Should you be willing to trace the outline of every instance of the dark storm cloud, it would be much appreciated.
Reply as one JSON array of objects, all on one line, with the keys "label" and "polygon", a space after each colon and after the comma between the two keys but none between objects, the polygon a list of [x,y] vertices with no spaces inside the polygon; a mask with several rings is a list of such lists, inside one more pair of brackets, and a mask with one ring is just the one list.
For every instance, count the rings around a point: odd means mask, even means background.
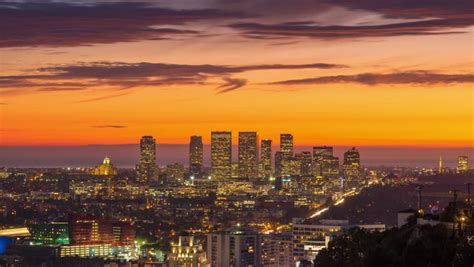
[{"label": "dark storm cloud", "polygon": [[231,24],[229,26],[242,32],[243,36],[251,38],[264,39],[271,39],[271,37],[305,37],[317,39],[348,39],[372,37],[379,37],[413,35],[432,35],[462,33],[466,32],[458,29],[472,25],[472,21],[468,19],[451,20],[447,19],[434,19],[420,21],[388,24],[380,25],[368,25],[346,26],[335,25],[331,26],[325,26],[310,24],[291,24],[286,23],[278,24],[242,23]]},{"label": "dark storm cloud", "polygon": [[474,83],[474,74],[446,74],[423,71],[413,71],[411,72],[402,72],[386,74],[374,73],[366,73],[354,75],[348,75],[326,76],[304,79],[288,80],[271,83],[275,85],[309,85],[345,83],[357,83],[367,85],[377,85],[381,84],[392,85],[408,84],[419,85],[440,84],[463,83]]},{"label": "dark storm cloud", "polygon": [[183,25],[189,22],[237,17],[245,16],[239,13],[214,9],[180,10],[161,8],[145,3],[128,3],[122,2],[81,5],[69,3],[47,2],[5,2],[0,4],[0,47],[23,47],[46,46],[52,47],[73,46],[135,41],[140,40],[155,40],[172,38],[176,36],[200,34],[196,31],[187,29],[179,29],[168,25]]},{"label": "dark storm cloud", "polygon": [[[343,65],[322,63],[286,65],[282,64],[237,66],[202,64],[204,65],[194,65],[151,63],[94,62],[41,68],[30,71],[40,74],[30,75],[22,75],[0,76],[0,88],[20,90],[62,91],[87,89],[104,86],[111,86],[118,90],[123,90],[141,86],[162,86],[173,85],[206,84],[212,78],[221,78],[225,82],[218,89],[220,93],[234,90],[245,85],[247,81],[229,77],[233,74],[249,71],[292,69],[334,69],[347,67]],[[95,101],[118,96],[114,94],[109,96],[90,99],[85,101]]]}]

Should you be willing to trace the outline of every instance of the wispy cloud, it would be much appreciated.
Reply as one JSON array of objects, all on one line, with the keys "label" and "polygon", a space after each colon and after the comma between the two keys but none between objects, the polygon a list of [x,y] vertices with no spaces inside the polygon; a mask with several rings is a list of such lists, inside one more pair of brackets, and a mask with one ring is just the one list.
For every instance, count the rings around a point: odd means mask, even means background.
[{"label": "wispy cloud", "polygon": [[323,76],[319,77],[303,79],[286,80],[270,83],[274,85],[300,85],[323,84],[352,83],[357,83],[367,85],[375,85],[384,84],[391,85],[410,84],[419,85],[440,84],[463,83],[474,83],[474,74],[447,74],[424,71],[413,71],[409,72],[401,72],[385,74],[377,73],[367,73],[352,75]]},{"label": "wispy cloud", "polygon": [[243,79],[237,79],[225,77],[223,79],[226,83],[216,88],[217,89],[219,94],[224,93],[226,93],[237,89],[246,85],[247,84],[247,80]]},{"label": "wispy cloud", "polygon": [[325,26],[314,23],[289,23],[273,24],[251,23],[236,23],[228,26],[241,31],[242,35],[249,38],[264,39],[270,39],[282,37],[293,38],[303,37],[315,39],[331,40],[332,39],[351,39],[375,37],[406,36],[452,34],[465,33],[469,31],[458,29],[472,25],[473,21],[469,19],[459,19],[455,20],[445,19],[433,19],[429,20],[375,25],[357,25],[349,26],[333,25]]},{"label": "wispy cloud", "polygon": [[[231,75],[250,71],[277,70],[286,69],[332,69],[345,68],[345,65],[323,63],[301,64],[278,64],[237,66],[204,64],[198,65],[171,64],[142,62],[138,63],[109,62],[92,62],[41,68],[34,70],[35,75],[24,75],[0,76],[0,88],[11,91],[23,88],[29,88],[24,92],[37,91],[73,91],[106,87],[118,90],[124,90],[144,86],[167,86],[171,85],[208,84],[211,78],[220,78],[225,82],[218,87],[219,93],[229,92],[245,85],[246,80],[232,78]],[[83,102],[102,100],[123,95],[124,93],[110,95],[84,100]]]},{"label": "wispy cloud", "polygon": [[127,126],[123,125],[95,125],[91,127],[94,128],[105,128],[120,129],[127,128]]},{"label": "wispy cloud", "polygon": [[181,36],[201,34],[197,31],[178,27],[190,22],[240,17],[245,16],[240,13],[215,9],[176,10],[168,8],[161,8],[149,3],[125,2],[99,3],[64,3],[44,1],[45,2],[37,1],[33,2],[12,2],[0,3],[0,47],[34,47],[39,46],[62,47],[97,44],[103,44],[144,40],[153,40],[168,39],[178,35]]}]

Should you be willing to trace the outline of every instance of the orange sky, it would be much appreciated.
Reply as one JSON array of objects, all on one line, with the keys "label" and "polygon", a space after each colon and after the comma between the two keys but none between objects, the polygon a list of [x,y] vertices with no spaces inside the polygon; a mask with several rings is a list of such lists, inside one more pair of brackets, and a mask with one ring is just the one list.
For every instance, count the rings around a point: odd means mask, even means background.
[{"label": "orange sky", "polygon": [[[0,84],[0,145],[63,145],[136,143],[141,135],[154,135],[160,143],[187,143],[190,135],[203,135],[207,144],[212,130],[230,130],[236,136],[238,131],[258,131],[260,138],[278,139],[279,133],[288,132],[295,136],[295,142],[301,145],[317,144],[387,146],[436,146],[474,147],[474,93],[472,79],[473,48],[472,27],[462,27],[464,33],[411,36],[383,36],[322,40],[318,38],[288,37],[280,39],[264,39],[246,38],[233,29],[204,23],[192,26],[213,35],[196,35],[166,40],[133,40],[71,45],[5,45],[0,48],[1,76],[17,79],[23,82],[12,86]],[[121,88],[101,81],[90,86],[65,85],[63,91],[58,83],[85,83],[92,79],[72,75],[55,80],[51,88],[41,83],[52,82],[41,75],[53,75],[57,70],[44,71],[40,68],[89,64],[95,62],[119,62],[131,64],[143,62],[186,65],[247,66],[280,64],[289,65],[324,63],[345,66],[335,68],[265,69],[234,71],[222,74],[204,73],[203,82],[191,84],[178,83],[159,85],[138,84],[130,88]],[[368,73],[379,75],[398,73],[420,73],[458,75],[455,82],[439,80],[420,83],[413,81],[401,83],[385,80],[372,84],[352,81],[284,84],[270,84],[281,81],[340,76],[348,77]],[[352,14],[352,20],[341,24],[366,21],[376,24],[386,23],[373,11]],[[245,85],[225,93],[219,93],[218,86],[225,84],[225,78],[245,81]],[[31,84],[16,76],[40,75],[36,78],[26,77]],[[132,79],[155,80],[154,75]]]}]

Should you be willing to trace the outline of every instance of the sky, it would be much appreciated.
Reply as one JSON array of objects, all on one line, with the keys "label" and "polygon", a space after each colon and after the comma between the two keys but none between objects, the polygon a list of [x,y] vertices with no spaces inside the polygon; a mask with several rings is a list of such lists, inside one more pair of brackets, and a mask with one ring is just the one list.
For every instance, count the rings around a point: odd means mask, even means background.
[{"label": "sky", "polygon": [[0,1],[0,146],[20,156],[28,153],[19,148],[136,144],[142,135],[154,135],[160,144],[187,144],[191,135],[203,135],[205,143],[209,143],[210,132],[216,130],[233,130],[235,142],[238,131],[257,131],[260,137],[273,139],[277,144],[279,133],[292,133],[300,146],[320,145],[404,148],[425,148],[474,149],[473,31],[474,17],[472,2],[467,0],[361,0],[357,1],[343,0],[245,0],[101,1]]}]

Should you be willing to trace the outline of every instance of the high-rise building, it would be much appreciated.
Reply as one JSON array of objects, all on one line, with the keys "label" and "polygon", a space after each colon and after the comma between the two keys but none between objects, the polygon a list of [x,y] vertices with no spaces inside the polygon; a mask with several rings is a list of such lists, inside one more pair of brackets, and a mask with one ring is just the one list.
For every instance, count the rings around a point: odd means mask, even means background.
[{"label": "high-rise building", "polygon": [[321,162],[324,156],[333,156],[333,147],[327,146],[316,146],[318,147],[313,147],[313,160],[316,162]]},{"label": "high-rise building", "polygon": [[262,236],[262,249],[261,256],[262,266],[269,267],[290,267],[295,266],[293,259],[293,246],[292,235],[288,232],[283,232],[285,233],[271,234]]},{"label": "high-rise building", "polygon": [[322,176],[326,178],[336,178],[339,174],[339,158],[333,156],[333,147],[327,146],[321,146],[317,147],[313,147],[313,171],[317,172],[313,174],[317,176]]},{"label": "high-rise building", "polygon": [[211,175],[212,179],[216,179],[220,180],[223,179],[227,179],[231,177],[232,167],[232,136],[231,132],[211,132]]},{"label": "high-rise building", "polygon": [[360,155],[358,151],[353,146],[353,148],[349,150],[344,153],[344,157],[343,166],[344,174],[346,178],[353,179],[360,178]]},{"label": "high-rise building", "polygon": [[458,173],[462,173],[467,172],[469,168],[468,161],[468,156],[459,156],[457,161],[457,169],[456,169]]},{"label": "high-rise building", "polygon": [[185,172],[184,165],[177,163],[173,163],[175,164],[170,164],[166,166],[165,171],[166,177],[168,181],[183,181],[184,179]]},{"label": "high-rise building", "polygon": [[207,254],[209,266],[213,267],[230,266],[238,267],[259,266],[261,261],[260,255],[261,245],[260,235],[256,232],[252,230],[244,228],[233,228],[226,231],[217,233],[211,233],[207,235]]},{"label": "high-rise building", "polygon": [[282,153],[282,157],[284,158],[288,158],[293,157],[293,135],[289,134],[280,134],[280,150]]},{"label": "high-rise building", "polygon": [[256,178],[258,173],[258,151],[257,146],[258,140],[256,132],[239,132],[238,147],[238,153],[239,175],[242,178]]},{"label": "high-rise building", "polygon": [[300,162],[300,175],[303,176],[310,176],[312,173],[312,156],[311,152],[307,151],[302,151],[304,152],[296,153],[295,156],[296,160]]},{"label": "high-rise building", "polygon": [[283,155],[281,151],[277,151],[275,154],[275,175],[276,177],[280,177],[282,174],[282,167]]},{"label": "high-rise building", "polygon": [[168,255],[168,267],[206,267],[208,266],[206,257],[206,253],[203,249],[201,244],[195,240],[193,236],[187,234],[179,236],[178,243],[172,243],[171,251]]},{"label": "high-rise building", "polygon": [[156,160],[156,143],[155,139],[151,136],[142,136],[140,143],[140,159],[139,163],[137,167],[138,175],[138,181],[143,183],[147,183],[151,181],[156,179],[158,174]]},{"label": "high-rise building", "polygon": [[197,174],[202,172],[203,162],[203,146],[202,137],[200,136],[191,136],[190,138],[189,155],[189,164],[190,172],[193,174]]},{"label": "high-rise building", "polygon": [[272,147],[271,149],[272,144],[272,140],[268,139],[265,139],[261,141],[261,149],[260,153],[261,153],[260,159],[262,166],[263,176],[267,178],[271,176],[272,174]]}]

